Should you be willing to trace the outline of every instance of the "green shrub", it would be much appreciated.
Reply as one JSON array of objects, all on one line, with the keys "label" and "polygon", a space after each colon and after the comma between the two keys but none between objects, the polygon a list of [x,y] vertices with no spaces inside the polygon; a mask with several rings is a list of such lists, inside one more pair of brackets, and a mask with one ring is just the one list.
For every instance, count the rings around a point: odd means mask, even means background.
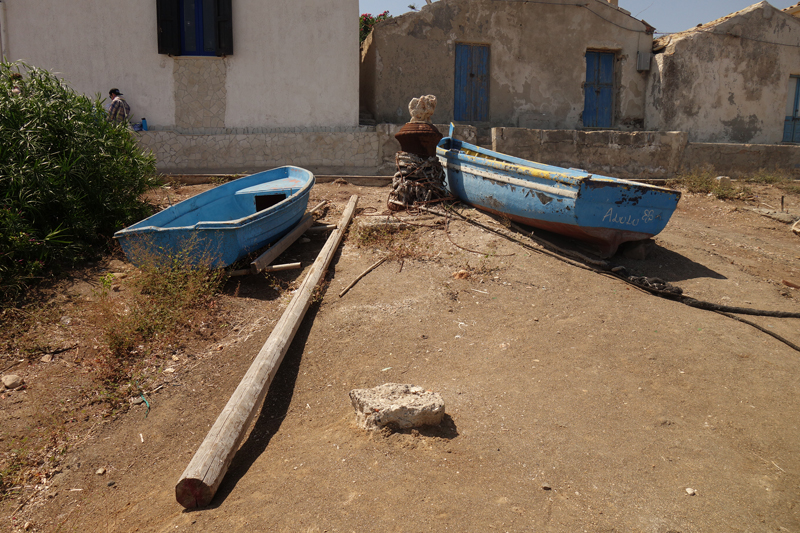
[{"label": "green shrub", "polygon": [[668,183],[669,186],[678,186],[683,188],[692,193],[710,193],[720,199],[731,199],[742,193],[743,189],[734,185],[726,186],[716,180],[718,175],[711,166],[707,166],[693,171],[680,174],[673,180]]},{"label": "green shrub", "polygon": [[155,184],[155,158],[138,148],[134,134],[127,125],[108,123],[99,95],[93,100],[77,93],[51,72],[19,62],[0,62],[0,299],[4,301],[18,293],[36,277],[85,257],[97,245],[107,243],[116,230],[149,214],[149,207],[141,199],[141,194]]}]

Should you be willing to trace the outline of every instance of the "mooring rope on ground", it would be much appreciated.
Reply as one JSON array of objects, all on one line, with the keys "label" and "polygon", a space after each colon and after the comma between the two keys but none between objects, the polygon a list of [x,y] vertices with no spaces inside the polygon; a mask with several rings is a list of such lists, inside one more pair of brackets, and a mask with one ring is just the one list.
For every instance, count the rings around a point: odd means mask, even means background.
[{"label": "mooring rope on ground", "polygon": [[[564,249],[543,240],[524,230],[514,223],[510,224],[511,228],[525,235],[544,249],[531,246],[506,234],[463,215],[454,209],[454,204],[445,206],[445,213],[420,206],[413,207],[440,216],[447,217],[445,232],[449,223],[449,213],[454,213],[467,222],[522,246],[527,249],[559,260],[567,264],[597,273],[607,275],[645,291],[650,294],[674,301],[698,309],[711,311],[749,325],[771,336],[797,351],[800,352],[800,346],[752,322],[733,315],[732,313],[754,316],[760,316],[776,318],[800,318],[800,313],[764,310],[722,305],[696,299],[683,294],[683,290],[657,277],[635,276],[629,275],[623,267],[615,266],[604,260],[596,260],[574,251]],[[560,257],[556,254],[563,254],[569,258]],[[451,241],[455,246],[464,249]],[[481,253],[471,250],[466,250],[475,253]],[[586,264],[580,264],[575,261],[580,261]]]}]

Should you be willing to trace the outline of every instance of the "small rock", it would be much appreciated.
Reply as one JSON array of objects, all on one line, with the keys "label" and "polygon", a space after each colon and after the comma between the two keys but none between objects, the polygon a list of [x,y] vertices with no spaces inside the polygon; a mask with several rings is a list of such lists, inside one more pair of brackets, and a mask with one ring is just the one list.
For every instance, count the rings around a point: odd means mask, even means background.
[{"label": "small rock", "polygon": [[107,484],[107,486],[111,487],[115,485],[115,481],[109,481]]},{"label": "small rock", "polygon": [[541,486],[542,489],[546,491],[552,490],[552,488],[549,484],[545,483],[544,482]]},{"label": "small rock", "polygon": [[102,467],[96,471],[97,476],[98,475],[103,475],[106,473],[106,469]]},{"label": "small rock", "polygon": [[23,529],[27,531],[28,530],[32,527],[32,523],[30,522],[25,522]]},{"label": "small rock", "polygon": [[63,316],[62,318],[61,316],[60,323],[63,325],[70,325],[72,320],[71,318],[67,316]]},{"label": "small rock", "polygon": [[15,389],[19,387],[24,384],[24,380],[19,376],[14,374],[10,374],[2,377],[2,382],[4,386],[8,389]]},{"label": "small rock", "polygon": [[138,405],[144,402],[144,400],[141,396],[137,396],[135,397],[131,397],[130,399],[130,403],[133,405]]},{"label": "small rock", "polygon": [[299,242],[302,244],[310,243],[311,241],[309,238],[305,237],[299,239]]},{"label": "small rock", "polygon": [[721,188],[730,188],[732,185],[731,178],[727,176],[719,176],[715,178],[715,179],[717,186]]},{"label": "small rock", "polygon": [[421,387],[405,384],[388,383],[371,389],[355,389],[350,391],[351,402],[356,412],[356,422],[360,427],[370,430],[378,430],[384,427],[403,429],[413,428],[428,425],[436,425],[442,422],[445,412],[445,404],[440,394],[425,390]]},{"label": "small rock", "polygon": [[470,272],[462,269],[454,273],[453,273],[452,277],[455,279],[466,279],[470,277]]},{"label": "small rock", "polygon": [[44,363],[50,363],[53,359],[53,355],[49,354],[45,354],[40,360]]},{"label": "small rock", "polygon": [[695,489],[691,488],[686,488],[686,493],[691,496],[697,495]]}]

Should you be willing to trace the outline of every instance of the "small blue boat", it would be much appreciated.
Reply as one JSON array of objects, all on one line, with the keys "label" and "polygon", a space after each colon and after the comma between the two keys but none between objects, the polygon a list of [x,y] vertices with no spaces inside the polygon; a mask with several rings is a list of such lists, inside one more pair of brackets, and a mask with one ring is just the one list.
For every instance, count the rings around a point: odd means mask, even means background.
[{"label": "small blue boat", "polygon": [[202,263],[213,268],[225,267],[248,254],[278,239],[291,230],[304,215],[315,178],[310,171],[297,167],[285,166],[230,181],[172,206],[115,234],[129,260],[136,266],[184,255],[190,264]]},{"label": "small blue boat", "polygon": [[482,210],[507,217],[513,221],[593,243],[602,257],[611,257],[622,243],[650,238],[662,231],[676,208],[681,195],[679,191],[603,176],[590,174],[584,171],[540,164],[482,148],[454,139],[452,125],[449,136],[441,139],[435,152],[445,171],[447,187],[451,193],[460,200]]}]

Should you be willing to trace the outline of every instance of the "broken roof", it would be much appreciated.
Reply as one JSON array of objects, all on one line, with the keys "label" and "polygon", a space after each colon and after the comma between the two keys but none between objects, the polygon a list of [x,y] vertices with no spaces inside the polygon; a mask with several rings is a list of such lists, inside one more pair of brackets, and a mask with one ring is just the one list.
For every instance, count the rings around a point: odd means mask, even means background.
[{"label": "broken roof", "polygon": [[[702,32],[724,34],[728,31],[713,31],[716,30],[727,30],[728,22],[754,11],[764,9],[770,9],[783,15],[789,15],[788,11],[792,9],[792,7],[781,10],[775,8],[765,0],[712,21],[703,24],[699,24],[695,27],[690,29],[662,36],[654,40],[653,45],[653,50],[661,50],[674,43],[683,39],[694,36]],[[798,14],[800,14],[800,2],[793,7],[798,8]]]}]

